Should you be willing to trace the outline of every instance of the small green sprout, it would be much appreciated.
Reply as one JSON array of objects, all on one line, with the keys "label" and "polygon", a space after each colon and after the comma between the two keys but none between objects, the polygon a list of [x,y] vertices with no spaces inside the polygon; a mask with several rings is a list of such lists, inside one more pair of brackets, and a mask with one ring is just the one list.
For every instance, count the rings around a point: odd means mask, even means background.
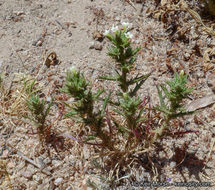
[{"label": "small green sprout", "polygon": [[37,127],[37,129],[39,136],[39,137],[42,142],[43,136],[44,138],[47,134],[48,136],[47,132],[48,124],[46,123],[48,114],[49,114],[51,107],[53,104],[53,98],[50,103],[49,102],[47,106],[46,107],[46,103],[44,99],[40,100],[39,95],[32,94],[29,99],[26,100],[26,102],[27,106],[30,111],[31,114],[30,114],[26,116],[25,117],[32,121]]}]

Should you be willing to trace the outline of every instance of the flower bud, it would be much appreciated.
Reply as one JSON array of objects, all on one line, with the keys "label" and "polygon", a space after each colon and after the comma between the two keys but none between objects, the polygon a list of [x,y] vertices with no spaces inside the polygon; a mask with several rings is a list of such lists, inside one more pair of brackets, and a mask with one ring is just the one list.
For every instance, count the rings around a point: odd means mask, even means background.
[{"label": "flower bud", "polygon": [[180,77],[183,77],[184,75],[184,70],[181,70],[180,73]]},{"label": "flower bud", "polygon": [[69,70],[71,72],[74,74],[78,71],[77,70],[75,66],[71,66]]}]

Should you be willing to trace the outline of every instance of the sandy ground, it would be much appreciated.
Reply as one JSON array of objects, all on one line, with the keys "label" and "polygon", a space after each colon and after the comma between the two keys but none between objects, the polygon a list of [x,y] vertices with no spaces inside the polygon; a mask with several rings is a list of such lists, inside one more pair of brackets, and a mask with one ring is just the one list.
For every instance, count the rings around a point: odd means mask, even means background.
[{"label": "sandy ground", "polygon": [[[102,36],[105,30],[124,21],[132,24],[133,44],[142,48],[138,56],[135,74],[153,72],[152,76],[147,80],[142,90],[143,96],[150,95],[154,106],[158,101],[155,85],[160,83],[173,76],[173,71],[185,70],[189,77],[189,85],[196,88],[187,103],[199,98],[214,94],[215,90],[214,84],[215,42],[214,36],[205,32],[187,11],[176,10],[165,13],[166,8],[161,8],[159,1],[152,1],[94,0],[36,0],[0,0],[0,70],[7,78],[5,89],[9,89],[15,73],[26,73],[36,77],[43,87],[44,96],[48,98],[51,94],[57,96],[59,92],[53,91],[54,85],[63,86],[65,71],[73,65],[85,72],[86,76],[97,88],[103,85],[96,80],[98,76],[111,73],[113,70],[111,65],[112,61],[107,55],[108,41]],[[1,159],[6,161],[7,169],[13,189],[54,189],[58,190],[83,189],[90,189],[89,180],[95,183],[98,189],[110,189],[111,185],[113,189],[145,189],[141,187],[136,187],[130,182],[147,180],[152,181],[156,179],[141,165],[135,164],[132,169],[132,177],[113,182],[101,180],[101,177],[107,178],[107,174],[93,168],[90,157],[95,153],[93,147],[86,145],[82,146],[73,141],[66,140],[64,149],[57,153],[53,147],[49,158],[46,153],[39,151],[39,144],[36,135],[28,135],[30,125],[10,121],[4,125],[0,125],[0,153]],[[186,117],[183,126],[188,130],[198,130],[199,134],[189,134],[174,141],[170,138],[165,141],[167,154],[161,151],[159,155],[160,160],[156,163],[161,166],[159,171],[160,181],[185,181],[210,182],[213,186],[215,179],[215,160],[214,143],[215,125],[214,121],[215,115],[214,104],[198,111],[195,117]],[[60,134],[74,132],[71,121],[63,120],[54,126]],[[172,149],[173,144],[177,147],[183,147],[189,151],[184,157],[184,161],[182,165],[175,167],[181,150],[177,150],[177,155]],[[57,64],[49,67],[44,67],[49,53],[55,53],[57,57]],[[214,27],[214,20],[203,16],[203,21],[208,26]],[[188,5],[197,11],[195,1],[187,1]],[[174,187],[174,189],[193,189],[185,187]],[[156,189],[171,189],[172,187],[159,187]],[[124,176],[128,176],[129,172],[125,169]],[[30,163],[24,156],[32,160],[34,164]],[[214,189],[214,187],[204,187],[204,189]],[[104,82],[104,87],[111,88]],[[184,143],[189,143],[188,149]],[[43,164],[45,169],[41,170]],[[201,186],[196,189],[203,189]],[[1,118],[4,122],[6,118]]]}]

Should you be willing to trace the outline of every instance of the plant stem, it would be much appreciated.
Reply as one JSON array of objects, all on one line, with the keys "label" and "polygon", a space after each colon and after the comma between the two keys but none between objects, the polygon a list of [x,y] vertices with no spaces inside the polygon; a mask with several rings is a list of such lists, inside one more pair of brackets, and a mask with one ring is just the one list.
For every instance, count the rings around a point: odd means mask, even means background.
[{"label": "plant stem", "polygon": [[124,93],[128,91],[127,77],[127,71],[128,73],[127,69],[123,68],[122,71],[122,90]]}]

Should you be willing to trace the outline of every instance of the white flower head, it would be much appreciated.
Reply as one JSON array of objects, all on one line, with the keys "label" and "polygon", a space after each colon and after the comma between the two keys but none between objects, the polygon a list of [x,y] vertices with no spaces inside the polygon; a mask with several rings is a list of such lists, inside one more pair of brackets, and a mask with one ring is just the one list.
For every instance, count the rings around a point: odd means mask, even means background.
[{"label": "white flower head", "polygon": [[119,30],[118,26],[114,26],[114,24],[111,29],[112,32],[115,32]]},{"label": "white flower head", "polygon": [[106,36],[111,32],[109,30],[105,30],[104,35],[105,36]]},{"label": "white flower head", "polygon": [[128,31],[125,35],[126,37],[131,39],[132,37],[133,39],[133,34],[132,34],[129,32]]},{"label": "white flower head", "polygon": [[127,28],[131,28],[132,27],[132,23],[124,22],[121,23],[123,27]]},{"label": "white flower head", "polygon": [[75,74],[77,71],[76,67],[75,66],[71,66],[69,70],[71,72]]},{"label": "white flower head", "polygon": [[127,27],[131,24],[127,22],[122,22],[122,24],[121,22],[122,26]]}]

